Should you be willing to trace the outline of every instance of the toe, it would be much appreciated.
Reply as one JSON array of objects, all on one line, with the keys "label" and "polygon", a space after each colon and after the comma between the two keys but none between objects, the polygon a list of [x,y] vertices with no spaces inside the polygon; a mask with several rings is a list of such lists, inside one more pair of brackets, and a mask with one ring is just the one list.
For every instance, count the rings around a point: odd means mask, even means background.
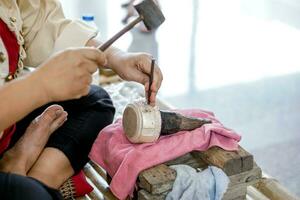
[{"label": "toe", "polygon": [[31,126],[36,128],[45,129],[49,130],[54,121],[58,119],[63,115],[64,111],[62,107],[58,105],[51,105],[39,116],[32,122]]},{"label": "toe", "polygon": [[67,119],[67,117],[68,113],[65,111],[63,111],[61,115],[55,119],[51,125],[50,126],[50,133],[52,133],[64,124],[64,123]]},{"label": "toe", "polygon": [[51,105],[53,106],[49,106],[38,118],[39,118],[38,120],[42,123],[50,124],[62,115],[64,111],[62,107],[58,105]]}]

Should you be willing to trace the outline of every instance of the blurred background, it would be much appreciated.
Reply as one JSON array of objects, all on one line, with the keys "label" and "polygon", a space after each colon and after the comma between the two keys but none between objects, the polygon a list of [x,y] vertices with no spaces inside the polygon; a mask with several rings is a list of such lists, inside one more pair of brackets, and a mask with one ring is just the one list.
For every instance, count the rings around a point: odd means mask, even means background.
[{"label": "blurred background", "polygon": [[[300,195],[300,87],[300,0],[295,0],[161,0],[160,4],[167,21],[155,32],[145,33],[140,25],[120,40],[114,45],[121,49],[133,52],[142,51],[150,53],[156,57],[164,75],[164,80],[159,96],[175,106],[181,108],[200,108],[214,112],[224,125],[233,129],[242,135],[241,145],[253,154],[257,162],[265,172],[276,178],[293,192]],[[95,16],[95,22],[101,33],[100,38],[104,41],[121,29],[123,25],[121,21],[127,15],[127,9],[121,8],[121,4],[128,1],[109,0],[61,0],[66,16],[70,18],[80,18],[84,15],[89,14]]]}]

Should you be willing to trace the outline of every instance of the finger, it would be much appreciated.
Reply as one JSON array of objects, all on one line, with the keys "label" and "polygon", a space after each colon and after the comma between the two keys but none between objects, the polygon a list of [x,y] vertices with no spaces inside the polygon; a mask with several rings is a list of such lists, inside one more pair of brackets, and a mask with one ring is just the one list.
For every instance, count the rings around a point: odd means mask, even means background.
[{"label": "finger", "polygon": [[63,111],[61,115],[56,119],[55,120],[50,126],[50,130],[51,134],[53,132],[63,125],[63,124],[67,119],[68,113],[65,111]]},{"label": "finger", "polygon": [[90,90],[90,86],[87,86],[83,88],[81,94],[83,95],[81,96],[85,96],[88,95]]},{"label": "finger", "polygon": [[95,48],[91,47],[85,47],[80,49],[82,55],[86,58],[97,63],[98,66],[106,66],[107,64],[107,59],[104,53],[101,51]]},{"label": "finger", "polygon": [[[152,84],[150,87],[151,88],[150,103],[151,105],[155,105],[156,97],[158,91],[161,85],[163,78],[162,74],[158,66],[156,66]],[[146,84],[147,90],[148,91],[149,84]]]},{"label": "finger", "polygon": [[98,70],[98,66],[95,62],[88,60],[84,63],[83,67],[87,70],[89,74],[93,74]]},{"label": "finger", "polygon": [[[152,106],[155,106],[156,104],[156,98],[157,92],[153,91],[151,91],[151,94],[149,98],[150,102],[151,107]],[[147,84],[146,82],[144,86],[145,88],[145,96],[148,101],[149,89],[148,91],[149,87],[149,82],[147,82]]]},{"label": "finger", "polygon": [[80,81],[82,85],[84,85],[88,86],[92,83],[93,79],[92,75],[90,73],[86,73],[86,75],[85,75],[82,77],[81,77]]},{"label": "finger", "polygon": [[126,80],[134,81],[142,84],[143,85],[144,85],[149,82],[149,76],[148,76],[144,73],[143,72],[138,70],[134,70],[134,73],[128,73],[128,77],[127,75]]},{"label": "finger", "polygon": [[155,106],[156,104],[156,99],[157,93],[156,92],[152,92],[150,98],[150,105]]},{"label": "finger", "polygon": [[155,66],[154,72],[152,85],[150,87],[152,92],[156,92],[157,93],[161,85],[163,77],[160,69],[158,66]]}]

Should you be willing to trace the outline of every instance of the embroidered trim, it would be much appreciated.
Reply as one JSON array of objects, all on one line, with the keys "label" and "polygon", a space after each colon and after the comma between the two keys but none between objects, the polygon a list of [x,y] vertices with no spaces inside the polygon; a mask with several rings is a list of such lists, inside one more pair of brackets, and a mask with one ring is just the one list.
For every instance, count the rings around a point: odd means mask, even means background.
[{"label": "embroidered trim", "polygon": [[24,46],[25,45],[24,38],[21,31],[22,27],[17,28],[18,21],[19,21],[21,25],[21,19],[17,19],[13,17],[5,17],[1,18],[6,24],[8,27],[10,31],[14,32],[14,33],[16,36],[17,41],[19,45],[19,58],[18,62],[17,69],[14,74],[8,74],[5,80],[7,82],[17,78],[24,68],[24,64],[23,62],[27,55],[26,56],[26,52]]},{"label": "embroidered trim", "polygon": [[64,199],[72,199],[74,198],[76,193],[75,188],[75,186],[73,181],[70,177],[59,189],[59,190],[62,195]]}]

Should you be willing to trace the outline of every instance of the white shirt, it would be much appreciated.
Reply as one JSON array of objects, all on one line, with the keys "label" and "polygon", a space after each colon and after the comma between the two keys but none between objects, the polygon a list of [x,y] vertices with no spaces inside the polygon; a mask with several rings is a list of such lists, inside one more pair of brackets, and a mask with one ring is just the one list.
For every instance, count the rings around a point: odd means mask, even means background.
[{"label": "white shirt", "polygon": [[6,23],[10,30],[14,32],[20,46],[19,54],[20,58],[19,65],[22,66],[24,65],[34,67],[38,66],[52,54],[58,51],[71,47],[78,47],[85,46],[88,40],[96,36],[98,31],[79,20],[74,20],[66,19],[63,13],[61,5],[58,0],[0,0],[0,18]]},{"label": "white shirt", "polygon": [[[10,30],[15,33],[17,39],[20,46],[18,67],[22,67],[24,63],[27,66],[36,67],[54,53],[69,47],[78,47],[85,46],[88,40],[89,40],[97,35],[97,30],[78,20],[65,19],[60,2],[57,0],[0,0],[0,17],[7,25]],[[6,58],[4,62],[0,63],[0,76],[1,74],[0,87],[4,84],[3,78],[8,74],[9,68],[7,52],[2,40],[0,40],[0,52],[2,52]],[[0,139],[1,137],[1,130],[0,132]]]}]

